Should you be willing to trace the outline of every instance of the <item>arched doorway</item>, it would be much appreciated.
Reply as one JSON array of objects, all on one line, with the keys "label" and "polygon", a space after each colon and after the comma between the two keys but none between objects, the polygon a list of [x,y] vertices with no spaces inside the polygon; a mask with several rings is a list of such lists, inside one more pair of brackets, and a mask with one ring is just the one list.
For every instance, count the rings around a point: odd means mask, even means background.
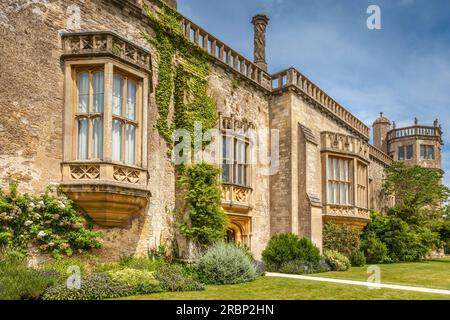
[{"label": "arched doorway", "polygon": [[250,249],[251,247],[251,218],[243,216],[229,215],[230,221],[229,225],[227,227],[226,242],[233,243],[238,246],[244,246]]},{"label": "arched doorway", "polygon": [[230,223],[227,228],[227,242],[236,244],[237,245],[241,245],[242,243],[242,231],[239,225],[238,225],[234,223]]},{"label": "arched doorway", "polygon": [[232,229],[227,229],[226,241],[229,243],[236,243],[236,234],[234,230]]}]

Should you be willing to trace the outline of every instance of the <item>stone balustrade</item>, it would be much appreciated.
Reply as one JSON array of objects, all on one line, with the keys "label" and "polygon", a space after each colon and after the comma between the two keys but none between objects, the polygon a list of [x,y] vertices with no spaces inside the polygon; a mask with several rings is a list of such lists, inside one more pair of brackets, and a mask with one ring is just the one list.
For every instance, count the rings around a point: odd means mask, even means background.
[{"label": "stone balustrade", "polygon": [[150,73],[151,71],[151,56],[148,51],[134,44],[122,37],[110,31],[97,31],[93,32],[63,33],[61,34],[63,51],[62,59],[67,59],[72,57],[89,56],[112,56],[122,61],[139,67]]},{"label": "stone balustrade", "polygon": [[392,164],[393,163],[393,159],[388,155],[379,149],[373,146],[374,145],[369,145],[369,149],[370,157],[375,159],[387,166]]},{"label": "stone balustrade", "polygon": [[388,134],[388,141],[399,138],[415,136],[436,137],[441,137],[442,135],[441,129],[439,127],[415,125],[416,126],[413,126],[391,130]]},{"label": "stone balustrade", "polygon": [[275,91],[290,86],[294,86],[299,89],[308,96],[347,125],[352,128],[363,137],[368,140],[370,137],[370,128],[367,126],[360,120],[334,100],[321,89],[296,69],[291,68],[272,75],[272,89]]},{"label": "stone balustrade", "polygon": [[270,75],[255,64],[234,50],[223,42],[200,27],[196,24],[180,14],[184,34],[189,40],[206,51],[220,62],[231,68],[235,71],[268,90],[271,90],[271,79]]}]

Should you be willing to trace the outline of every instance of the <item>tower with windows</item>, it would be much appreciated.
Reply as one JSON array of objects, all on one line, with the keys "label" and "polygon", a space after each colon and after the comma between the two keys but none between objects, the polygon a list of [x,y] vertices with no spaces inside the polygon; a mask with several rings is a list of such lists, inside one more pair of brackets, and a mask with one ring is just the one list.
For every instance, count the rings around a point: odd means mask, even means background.
[{"label": "tower with windows", "polygon": [[441,151],[443,143],[442,136],[442,130],[437,118],[432,125],[420,124],[417,118],[414,119],[414,124],[406,127],[397,128],[395,122],[392,123],[381,113],[380,117],[373,123],[373,139],[374,146],[380,149],[391,156],[396,161],[403,162],[407,164],[439,169],[442,170],[442,164]]}]

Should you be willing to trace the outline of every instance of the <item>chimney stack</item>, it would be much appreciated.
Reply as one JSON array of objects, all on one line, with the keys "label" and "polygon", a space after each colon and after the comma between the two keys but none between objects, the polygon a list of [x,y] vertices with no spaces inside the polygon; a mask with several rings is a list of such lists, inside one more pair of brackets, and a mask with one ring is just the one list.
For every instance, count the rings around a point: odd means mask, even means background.
[{"label": "chimney stack", "polygon": [[269,20],[266,14],[258,14],[252,18],[252,23],[254,26],[254,63],[259,67],[265,71],[267,71],[266,52],[266,30]]}]

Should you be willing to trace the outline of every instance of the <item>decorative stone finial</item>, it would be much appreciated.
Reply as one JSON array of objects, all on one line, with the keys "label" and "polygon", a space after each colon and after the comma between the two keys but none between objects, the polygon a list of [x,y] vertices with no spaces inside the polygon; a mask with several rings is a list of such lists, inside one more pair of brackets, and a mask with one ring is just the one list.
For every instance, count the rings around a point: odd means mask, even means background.
[{"label": "decorative stone finial", "polygon": [[383,112],[380,112],[380,118],[384,117],[383,116]]},{"label": "decorative stone finial", "polygon": [[267,71],[266,52],[266,30],[269,20],[268,16],[264,14],[258,14],[252,18],[252,23],[254,26],[254,61],[257,66],[266,71]]},{"label": "decorative stone finial", "polygon": [[434,123],[434,127],[438,127],[439,121],[438,119],[435,119]]}]

